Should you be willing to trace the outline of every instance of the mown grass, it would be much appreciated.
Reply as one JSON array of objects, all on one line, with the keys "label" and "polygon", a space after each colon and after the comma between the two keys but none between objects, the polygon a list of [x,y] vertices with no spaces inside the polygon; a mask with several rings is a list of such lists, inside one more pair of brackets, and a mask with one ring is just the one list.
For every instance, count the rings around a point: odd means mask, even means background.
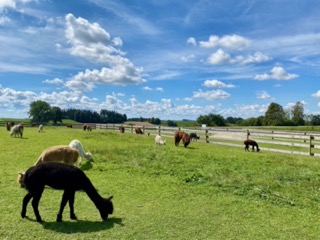
[{"label": "mown grass", "polygon": [[[90,132],[62,127],[45,127],[44,133],[37,133],[37,128],[26,128],[23,139],[11,138],[6,130],[0,130],[0,177],[1,192],[0,203],[1,220],[0,225],[0,239],[318,239],[319,234],[320,168],[319,158],[266,152],[255,153],[251,152],[244,152],[243,148],[237,148],[192,142],[188,148],[174,147],[172,139],[167,139],[167,145],[162,147],[155,146],[153,137],[124,133],[94,130]],[[80,140],[87,151],[91,151],[95,161],[91,163],[84,161],[80,169],[84,170],[102,196],[113,195],[115,211],[106,222],[102,222],[91,200],[82,192],[76,193],[75,208],[79,221],[71,221],[68,216],[69,210],[66,206],[63,223],[54,222],[62,195],[61,191],[46,188],[40,203],[40,212],[45,223],[41,224],[36,222],[31,205],[28,206],[27,219],[20,218],[21,203],[26,191],[16,184],[17,171],[26,169],[34,163],[42,150],[49,146],[68,143],[73,139]]]}]

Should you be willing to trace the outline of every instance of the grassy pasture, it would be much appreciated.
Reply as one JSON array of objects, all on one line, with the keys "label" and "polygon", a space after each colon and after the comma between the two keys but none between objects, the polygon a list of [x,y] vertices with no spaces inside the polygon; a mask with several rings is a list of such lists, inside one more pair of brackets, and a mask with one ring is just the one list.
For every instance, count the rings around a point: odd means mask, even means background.
[{"label": "grassy pasture", "polygon": [[[0,239],[221,239],[318,239],[320,234],[319,202],[320,198],[320,158],[267,152],[249,153],[240,148],[191,142],[188,148],[175,147],[172,139],[167,139],[167,146],[155,147],[154,138],[129,133],[121,134],[117,131],[99,131],[85,132],[80,129],[70,129],[63,127],[44,127],[44,133],[37,133],[37,128],[25,128],[24,139],[10,137],[8,132],[3,128],[0,132],[0,210],[1,214],[0,229]],[[45,224],[36,223],[31,205],[29,203],[26,220],[20,217],[22,199],[26,193],[16,182],[18,170],[25,170],[34,163],[44,148],[54,145],[67,144],[73,139],[77,139],[82,142],[86,151],[90,151],[94,157],[94,162],[90,163],[84,159],[81,167],[91,180],[102,196],[114,196],[115,213],[106,221],[102,222],[97,210],[85,193],[77,192],[75,202],[75,211],[79,220],[73,221],[69,219],[69,209],[66,205],[63,223],[54,222],[63,192],[47,188],[41,198],[39,209]]]}]

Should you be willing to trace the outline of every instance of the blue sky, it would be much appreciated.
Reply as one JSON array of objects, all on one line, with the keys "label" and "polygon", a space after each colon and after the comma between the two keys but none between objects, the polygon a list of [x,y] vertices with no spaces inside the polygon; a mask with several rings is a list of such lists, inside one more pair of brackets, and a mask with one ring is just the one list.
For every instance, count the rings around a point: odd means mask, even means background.
[{"label": "blue sky", "polygon": [[289,110],[298,101],[303,102],[305,114],[320,114],[320,87],[318,83],[320,76],[320,1],[316,0],[160,0],[56,0],[0,0],[0,117],[27,118],[30,103],[39,99],[62,109],[77,108],[100,112],[101,109],[114,110],[129,117],[157,117],[163,120],[195,119],[200,115],[219,114],[225,117],[239,117],[246,118],[264,115],[270,103],[275,102]]}]

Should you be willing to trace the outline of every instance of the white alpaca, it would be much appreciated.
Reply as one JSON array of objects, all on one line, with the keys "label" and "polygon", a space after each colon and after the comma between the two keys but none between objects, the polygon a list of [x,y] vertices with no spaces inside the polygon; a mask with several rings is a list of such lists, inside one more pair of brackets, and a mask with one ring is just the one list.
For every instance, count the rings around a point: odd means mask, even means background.
[{"label": "white alpaca", "polygon": [[155,144],[158,146],[165,145],[166,144],[166,140],[163,140],[161,136],[160,135],[156,135],[155,140]]},{"label": "white alpaca", "polygon": [[78,150],[80,154],[80,159],[78,164],[80,165],[82,160],[82,157],[86,158],[88,161],[92,160],[92,156],[90,152],[85,152],[83,147],[80,141],[76,140],[72,140],[69,144],[69,147],[73,148]]},{"label": "white alpaca", "polygon": [[43,125],[41,123],[38,128],[38,132],[41,133],[39,132],[43,132]]}]

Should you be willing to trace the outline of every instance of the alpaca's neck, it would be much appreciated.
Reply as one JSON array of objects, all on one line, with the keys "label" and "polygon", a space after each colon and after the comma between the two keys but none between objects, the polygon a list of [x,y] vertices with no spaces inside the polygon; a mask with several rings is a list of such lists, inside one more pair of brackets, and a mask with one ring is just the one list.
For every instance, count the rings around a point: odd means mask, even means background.
[{"label": "alpaca's neck", "polygon": [[87,194],[89,198],[90,198],[97,208],[98,208],[99,204],[101,203],[103,199],[92,184],[90,180],[88,178],[88,181],[83,188],[83,189]]}]

